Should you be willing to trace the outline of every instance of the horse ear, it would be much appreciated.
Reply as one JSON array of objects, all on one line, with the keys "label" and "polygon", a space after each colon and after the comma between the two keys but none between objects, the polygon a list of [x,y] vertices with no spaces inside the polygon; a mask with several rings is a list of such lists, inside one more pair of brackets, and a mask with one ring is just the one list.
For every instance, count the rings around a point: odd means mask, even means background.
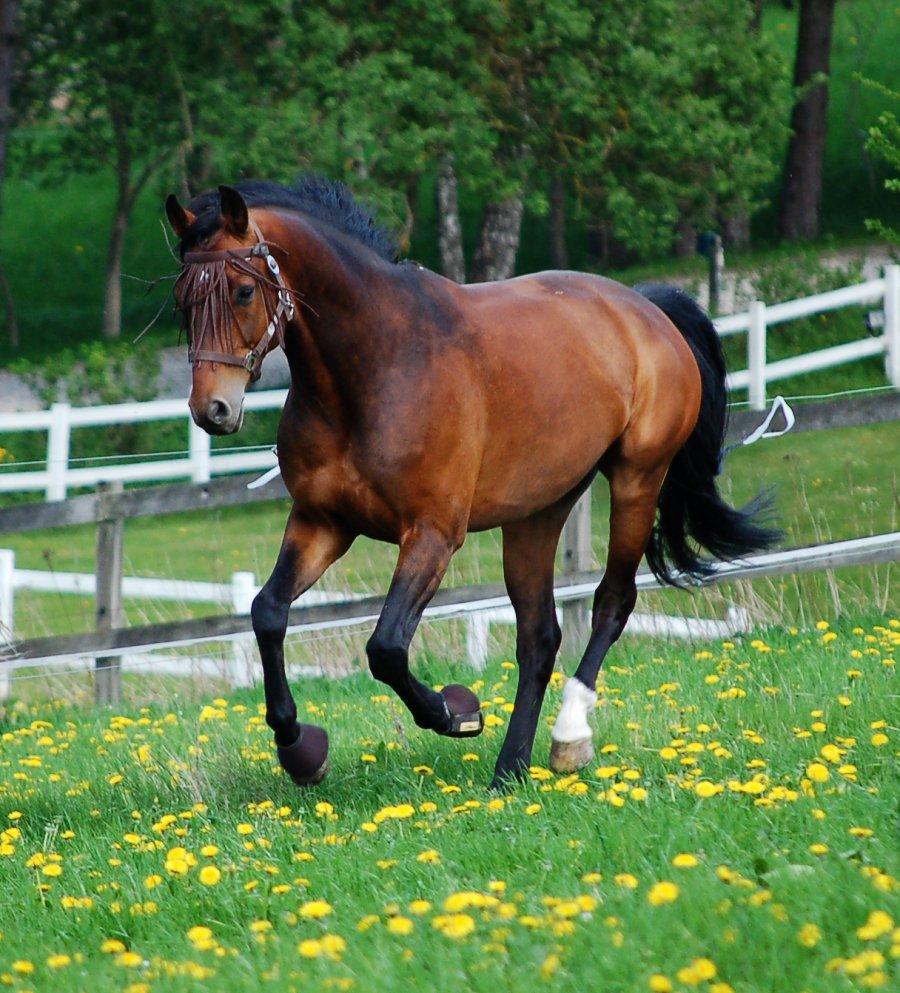
[{"label": "horse ear", "polygon": [[240,236],[246,233],[249,223],[248,208],[241,194],[232,187],[221,185],[218,188],[220,196],[221,212],[225,224],[233,234]]},{"label": "horse ear", "polygon": [[167,197],[165,204],[165,208],[168,219],[173,230],[179,238],[183,237],[186,230],[193,224],[196,219],[196,215],[182,206],[178,200],[176,195],[173,193]]}]

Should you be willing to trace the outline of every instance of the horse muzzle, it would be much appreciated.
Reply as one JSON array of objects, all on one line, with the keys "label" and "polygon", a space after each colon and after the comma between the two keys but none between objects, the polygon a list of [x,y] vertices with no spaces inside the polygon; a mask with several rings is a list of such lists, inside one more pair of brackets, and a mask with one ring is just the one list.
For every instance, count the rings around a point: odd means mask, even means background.
[{"label": "horse muzzle", "polygon": [[235,407],[222,397],[211,397],[200,410],[192,404],[189,405],[191,415],[196,425],[211,435],[229,435],[237,432],[241,428],[243,421],[243,403]]}]

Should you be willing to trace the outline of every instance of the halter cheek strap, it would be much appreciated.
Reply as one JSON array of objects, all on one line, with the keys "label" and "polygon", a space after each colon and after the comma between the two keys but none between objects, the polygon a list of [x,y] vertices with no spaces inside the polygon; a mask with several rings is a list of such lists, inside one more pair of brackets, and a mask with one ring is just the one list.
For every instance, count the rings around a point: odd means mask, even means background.
[{"label": "halter cheek strap", "polygon": [[189,252],[184,255],[184,263],[189,264],[200,264],[240,258],[264,258],[268,269],[278,286],[278,302],[263,334],[255,346],[243,357],[228,353],[199,349],[188,353],[189,364],[206,361],[236,366],[247,370],[253,383],[260,378],[262,361],[282,321],[286,323],[294,318],[293,300],[282,275],[278,262],[273,256],[258,227],[252,224],[258,243],[250,247],[201,252]]}]

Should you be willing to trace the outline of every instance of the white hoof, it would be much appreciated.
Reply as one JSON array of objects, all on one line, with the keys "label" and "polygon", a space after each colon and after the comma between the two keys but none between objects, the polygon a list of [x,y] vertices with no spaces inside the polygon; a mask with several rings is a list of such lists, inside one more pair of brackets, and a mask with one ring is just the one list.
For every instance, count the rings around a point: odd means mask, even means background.
[{"label": "white hoof", "polygon": [[575,772],[591,763],[594,758],[594,749],[591,737],[572,742],[564,742],[552,740],[551,745],[549,763],[552,770],[557,773],[564,774]]}]

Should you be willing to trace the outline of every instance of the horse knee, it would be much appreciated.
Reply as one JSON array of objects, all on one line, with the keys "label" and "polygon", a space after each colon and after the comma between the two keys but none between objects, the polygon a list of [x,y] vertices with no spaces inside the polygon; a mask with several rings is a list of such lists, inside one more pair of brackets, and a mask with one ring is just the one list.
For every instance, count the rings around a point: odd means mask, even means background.
[{"label": "horse knee", "polygon": [[264,586],[253,600],[251,606],[251,619],[254,632],[258,640],[270,640],[283,638],[287,625],[287,614],[288,608],[277,600]]},{"label": "horse knee", "polygon": [[408,668],[408,657],[405,649],[392,640],[376,633],[369,640],[366,646],[367,657],[370,670],[374,678],[389,684],[395,681]]}]

